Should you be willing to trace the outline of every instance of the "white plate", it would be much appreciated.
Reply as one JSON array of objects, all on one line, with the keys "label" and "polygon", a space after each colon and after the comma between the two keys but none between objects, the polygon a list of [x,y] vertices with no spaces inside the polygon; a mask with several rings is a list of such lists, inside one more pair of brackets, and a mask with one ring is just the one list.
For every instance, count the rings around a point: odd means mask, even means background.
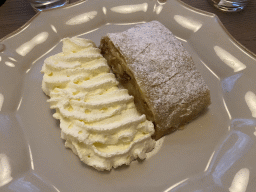
[{"label": "white plate", "polygon": [[[146,0],[110,0],[106,1],[90,0],[76,3],[65,7],[39,13],[29,22],[20,29],[1,40],[3,50],[0,54],[0,117],[1,121],[0,138],[0,191],[45,191],[49,192],[92,191],[153,191],[228,191],[237,192],[252,191],[256,188],[255,175],[256,107],[256,90],[255,85],[256,57],[236,42],[224,29],[216,16],[193,8],[177,0],[164,1]],[[109,32],[123,31],[138,23],[145,22],[152,20],[158,20],[171,30],[182,42],[191,54],[197,67],[211,90],[212,104],[204,114],[186,126],[184,130],[178,131],[166,137],[162,146],[156,155],[142,162],[135,161],[129,166],[124,166],[110,172],[99,172],[85,165],[69,150],[64,148],[64,144],[60,137],[59,123],[52,117],[53,113],[46,102],[47,98],[41,90],[42,75],[40,72],[44,59],[61,51],[61,38],[76,36],[92,39],[98,46],[101,37]]]}]

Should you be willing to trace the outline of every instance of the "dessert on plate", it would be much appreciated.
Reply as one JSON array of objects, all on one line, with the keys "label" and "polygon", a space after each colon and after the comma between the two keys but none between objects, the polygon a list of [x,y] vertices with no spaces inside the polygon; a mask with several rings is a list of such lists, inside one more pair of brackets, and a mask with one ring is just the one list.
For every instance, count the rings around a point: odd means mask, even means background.
[{"label": "dessert on plate", "polygon": [[146,153],[151,151],[155,147],[155,142],[151,137],[154,133],[154,127],[151,121],[146,120],[146,116],[138,112],[134,104],[133,97],[129,95],[127,90],[118,88],[118,83],[114,75],[110,71],[105,58],[101,55],[99,50],[92,41],[76,37],[72,38],[67,38],[63,40],[63,51],[46,59],[42,68],[43,77],[42,88],[45,94],[51,98],[48,101],[51,109],[56,109],[55,118],[60,120],[61,136],[65,140],[65,146],[73,151],[86,164],[93,167],[98,170],[109,170],[113,167],[115,168],[124,164],[128,165],[133,160],[138,158],[143,159],[146,157]]},{"label": "dessert on plate", "polygon": [[195,118],[211,104],[210,97],[210,92],[202,77],[196,68],[189,53],[185,49],[179,40],[163,25],[157,21],[153,21],[148,23],[138,25],[123,32],[119,33],[110,33],[101,39],[100,49],[118,80],[124,88],[128,89],[129,93],[134,96],[136,106],[139,112],[146,115],[147,119],[153,122],[155,126],[155,131],[154,138],[158,139],[171,132]]},{"label": "dessert on plate", "polygon": [[[100,49],[90,40],[75,37],[63,39],[63,51],[46,59],[42,68],[43,77],[42,88],[45,94],[49,96],[50,109],[56,109],[55,118],[60,120],[61,138],[66,140],[64,145],[71,150],[85,163],[99,170],[110,170],[124,164],[129,165],[133,159],[146,159],[146,153],[153,150],[156,142],[152,138],[157,140],[163,136],[177,129],[198,116],[210,103],[210,91],[194,64],[190,55],[170,31],[157,21],[147,23],[136,26],[120,33],[110,33],[101,39]],[[118,86],[119,82],[124,88]],[[111,67],[113,73],[109,72]]]}]

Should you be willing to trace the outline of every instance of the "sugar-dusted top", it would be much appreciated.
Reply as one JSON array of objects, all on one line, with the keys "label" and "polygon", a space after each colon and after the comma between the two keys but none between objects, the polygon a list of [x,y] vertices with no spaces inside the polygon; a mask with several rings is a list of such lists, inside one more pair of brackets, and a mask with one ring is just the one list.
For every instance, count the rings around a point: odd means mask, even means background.
[{"label": "sugar-dusted top", "polygon": [[179,40],[163,25],[157,21],[153,21],[145,24],[138,25],[121,33],[112,33],[107,35],[124,57],[128,67],[132,72],[151,109],[156,117],[157,122],[160,126],[158,127],[172,127],[173,118],[176,108],[183,104],[187,105],[199,97],[203,97],[209,90],[202,77],[196,68],[189,53],[185,49]]}]

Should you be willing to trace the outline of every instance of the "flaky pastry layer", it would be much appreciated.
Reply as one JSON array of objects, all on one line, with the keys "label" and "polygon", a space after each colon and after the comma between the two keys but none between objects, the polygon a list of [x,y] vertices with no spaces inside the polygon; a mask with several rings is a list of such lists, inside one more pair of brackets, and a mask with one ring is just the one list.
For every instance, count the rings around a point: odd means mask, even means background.
[{"label": "flaky pastry layer", "polygon": [[158,139],[164,135],[173,131],[197,117],[211,103],[210,98],[210,91],[194,64],[190,55],[183,46],[167,28],[156,20],[145,24],[138,25],[123,32],[119,33],[110,33],[106,36],[102,38],[100,47],[101,52],[108,62],[120,83],[129,90],[129,94],[134,96],[137,109],[142,113],[146,114],[147,119],[151,121],[155,124],[155,133],[154,137]]}]

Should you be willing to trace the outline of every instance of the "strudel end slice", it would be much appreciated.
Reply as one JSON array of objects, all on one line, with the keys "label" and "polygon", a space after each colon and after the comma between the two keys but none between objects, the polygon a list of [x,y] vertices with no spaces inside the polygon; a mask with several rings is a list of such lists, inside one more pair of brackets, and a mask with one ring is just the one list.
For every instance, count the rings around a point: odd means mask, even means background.
[{"label": "strudel end slice", "polygon": [[146,115],[147,119],[153,122],[155,126],[155,139],[158,139],[164,135],[172,132],[195,118],[211,103],[210,98],[210,92],[202,77],[196,68],[189,53],[185,49],[179,40],[163,25],[157,21],[154,21],[139,25],[120,33],[110,33],[103,37],[100,44],[101,52],[108,62],[120,83],[134,96],[137,109],[142,113]]}]

